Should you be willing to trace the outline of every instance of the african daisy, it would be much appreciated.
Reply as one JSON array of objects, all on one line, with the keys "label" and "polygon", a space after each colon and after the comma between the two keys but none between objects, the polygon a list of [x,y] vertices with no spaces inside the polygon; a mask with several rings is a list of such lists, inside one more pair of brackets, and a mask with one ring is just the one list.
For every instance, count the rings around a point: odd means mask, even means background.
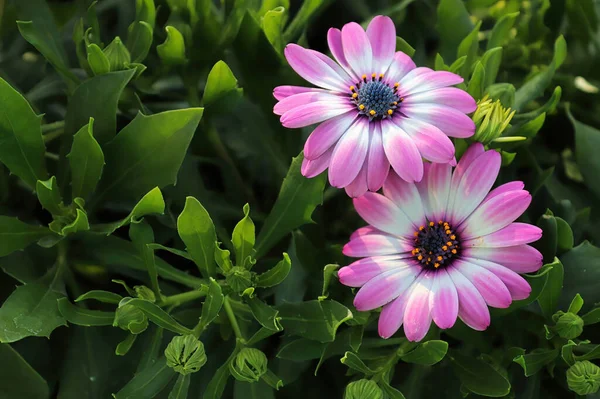
[{"label": "african daisy", "polygon": [[391,337],[403,324],[406,337],[412,341],[419,341],[426,335],[432,321],[442,329],[451,328],[458,317],[474,330],[485,330],[491,322],[488,307],[507,308],[513,300],[527,299],[531,290],[527,281],[517,273],[535,272],[542,266],[542,254],[528,244],[541,238],[541,230],[533,225],[514,222],[527,208],[531,201],[531,196],[519,181],[504,184],[489,192],[500,170],[501,156],[496,150],[484,151],[484,146],[477,142],[469,148],[453,171],[449,164],[425,164],[424,179],[418,183],[407,183],[391,172],[383,187],[383,195],[369,192],[353,201],[358,214],[370,225],[355,231],[342,251],[349,257],[365,257],[338,271],[339,280],[345,285],[360,288],[353,302],[358,310],[365,311],[383,307],[379,320],[379,334],[384,338]]}]

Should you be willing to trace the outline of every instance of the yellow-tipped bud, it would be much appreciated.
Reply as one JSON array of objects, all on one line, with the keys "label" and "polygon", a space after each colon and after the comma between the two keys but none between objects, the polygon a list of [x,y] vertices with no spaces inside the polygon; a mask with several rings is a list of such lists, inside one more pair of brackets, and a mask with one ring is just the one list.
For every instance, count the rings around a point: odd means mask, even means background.
[{"label": "yellow-tipped bud", "polygon": [[500,100],[492,101],[487,94],[485,97],[478,101],[476,110],[472,118],[476,126],[476,133],[472,138],[486,145],[499,138],[509,125],[516,111],[503,107]]}]

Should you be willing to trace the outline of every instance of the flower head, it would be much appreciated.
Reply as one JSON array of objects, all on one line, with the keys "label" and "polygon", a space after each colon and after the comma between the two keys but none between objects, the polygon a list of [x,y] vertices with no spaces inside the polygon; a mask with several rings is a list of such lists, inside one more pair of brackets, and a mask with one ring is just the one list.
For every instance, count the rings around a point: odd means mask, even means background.
[{"label": "flower head", "polygon": [[476,110],[476,102],[467,92],[451,86],[461,83],[463,79],[454,73],[421,67],[417,68],[411,58],[402,52],[396,52],[396,33],[392,19],[382,16],[376,16],[365,31],[356,23],[346,24],[341,30],[333,28],[328,31],[329,47],[337,63],[321,53],[292,44],[286,46],[285,55],[292,68],[302,77],[319,88],[285,86],[275,87],[274,96],[279,100],[273,109],[285,127],[296,128],[321,123],[312,133],[305,144],[302,172],[306,177],[314,177],[329,167],[329,182],[336,187],[344,187],[350,196],[357,197],[366,192],[380,189],[391,167],[401,178],[409,182],[419,182],[423,176],[422,158],[438,163],[454,163],[454,145],[448,137],[469,137],[474,134],[475,124],[466,114]]},{"label": "flower head", "polygon": [[472,139],[487,144],[499,138],[508,126],[516,111],[502,106],[500,100],[492,101],[487,94],[486,96],[477,102],[477,109],[473,115],[473,119],[476,126],[476,132]]},{"label": "flower head", "polygon": [[383,186],[384,195],[369,192],[353,201],[358,214],[370,225],[357,230],[343,249],[344,254],[351,257],[366,257],[338,270],[338,277],[344,285],[360,288],[353,303],[359,311],[367,311],[383,306],[379,321],[379,334],[384,338],[390,337],[403,325],[408,340],[419,341],[426,335],[432,321],[443,329],[453,327],[457,317],[473,329],[485,330],[491,322],[488,307],[506,308],[515,300],[524,299],[529,296],[532,287],[518,273],[534,272],[542,266],[542,255],[528,244],[541,238],[541,228],[527,224],[514,222],[527,208],[532,198],[519,181],[504,184],[489,192],[500,170],[501,158],[497,151],[485,151],[482,144],[476,143],[467,150],[454,170],[449,164],[426,164],[423,181],[409,184],[392,172]]}]

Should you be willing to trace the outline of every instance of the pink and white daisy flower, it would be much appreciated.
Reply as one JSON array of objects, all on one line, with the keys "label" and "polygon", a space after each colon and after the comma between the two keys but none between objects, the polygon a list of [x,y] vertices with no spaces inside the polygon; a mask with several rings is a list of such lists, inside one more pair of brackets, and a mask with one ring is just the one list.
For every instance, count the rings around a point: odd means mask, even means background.
[{"label": "pink and white daisy flower", "polygon": [[302,77],[319,88],[280,86],[273,91],[278,102],[273,109],[285,127],[298,128],[321,123],[312,133],[305,144],[302,172],[305,177],[314,177],[329,167],[329,181],[332,186],[343,188],[352,197],[360,196],[368,190],[376,191],[381,188],[391,167],[403,180],[416,183],[423,178],[423,158],[436,163],[454,163],[455,148],[449,137],[471,137],[475,131],[475,124],[466,114],[476,110],[476,102],[467,92],[451,86],[461,83],[463,79],[454,73],[416,66],[410,57],[402,52],[396,52],[396,33],[394,24],[389,17],[377,16],[370,23],[366,32],[356,23],[348,23],[341,30],[333,28],[328,31],[329,47],[337,63],[322,53],[291,44],[285,48],[285,55],[292,68]]},{"label": "pink and white daisy flower", "polygon": [[542,254],[528,244],[541,238],[541,229],[529,224],[514,222],[529,206],[531,199],[522,182],[516,181],[501,185],[490,192],[500,170],[501,156],[494,150],[486,151],[478,142],[469,148],[453,171],[449,164],[425,164],[424,179],[418,183],[408,183],[392,172],[382,187],[384,195],[369,192],[353,201],[358,214],[370,225],[355,231],[342,251],[346,256],[364,258],[338,270],[339,282],[351,287],[360,287],[353,303],[359,311],[369,311],[383,306],[379,320],[379,335],[384,338],[391,337],[403,324],[406,337],[412,341],[419,341],[426,335],[432,321],[442,329],[451,328],[458,317],[474,330],[485,330],[491,322],[488,307],[507,308],[513,300],[527,299],[531,291],[530,284],[517,273],[536,272],[542,266]]}]

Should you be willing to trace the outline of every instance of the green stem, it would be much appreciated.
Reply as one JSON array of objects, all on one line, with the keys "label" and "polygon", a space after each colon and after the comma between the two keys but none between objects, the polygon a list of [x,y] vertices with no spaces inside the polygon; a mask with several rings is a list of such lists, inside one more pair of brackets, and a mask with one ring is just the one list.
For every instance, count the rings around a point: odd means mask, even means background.
[{"label": "green stem", "polygon": [[206,291],[202,289],[197,289],[199,290],[195,290],[179,294],[164,297],[160,304],[162,306],[179,306],[184,303],[197,299],[201,298],[206,296]]},{"label": "green stem", "polygon": [[238,323],[229,301],[229,295],[224,298],[223,308],[224,308],[231,325],[231,326],[236,337],[237,338],[243,342],[245,342]]},{"label": "green stem", "polygon": [[47,124],[43,124],[41,128],[43,134],[56,130],[58,130],[63,129],[65,125],[65,121],[59,121]]}]

